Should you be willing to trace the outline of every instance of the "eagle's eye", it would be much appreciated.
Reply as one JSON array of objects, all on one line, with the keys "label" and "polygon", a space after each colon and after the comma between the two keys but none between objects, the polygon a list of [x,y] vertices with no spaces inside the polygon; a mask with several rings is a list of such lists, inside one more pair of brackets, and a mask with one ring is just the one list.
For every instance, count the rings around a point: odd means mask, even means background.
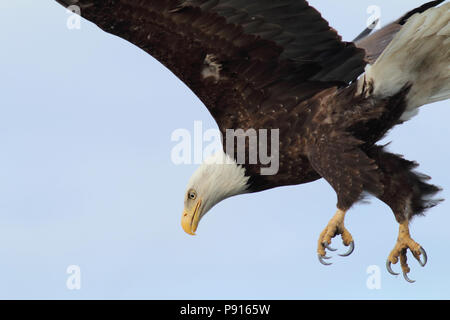
[{"label": "eagle's eye", "polygon": [[190,190],[188,193],[188,198],[191,200],[195,200],[197,196],[196,192],[194,191],[196,190]]}]

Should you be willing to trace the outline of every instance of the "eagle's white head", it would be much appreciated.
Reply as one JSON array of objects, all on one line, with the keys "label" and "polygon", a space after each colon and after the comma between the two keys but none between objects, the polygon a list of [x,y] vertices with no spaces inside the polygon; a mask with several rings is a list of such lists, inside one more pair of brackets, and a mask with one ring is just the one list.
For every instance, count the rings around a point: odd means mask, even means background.
[{"label": "eagle's white head", "polygon": [[181,224],[185,232],[189,234],[194,235],[200,220],[212,207],[221,201],[232,196],[249,192],[248,189],[248,181],[249,177],[245,175],[245,169],[222,151],[217,153],[206,159],[202,165],[194,172],[188,183],[187,190],[184,197],[184,207]]}]

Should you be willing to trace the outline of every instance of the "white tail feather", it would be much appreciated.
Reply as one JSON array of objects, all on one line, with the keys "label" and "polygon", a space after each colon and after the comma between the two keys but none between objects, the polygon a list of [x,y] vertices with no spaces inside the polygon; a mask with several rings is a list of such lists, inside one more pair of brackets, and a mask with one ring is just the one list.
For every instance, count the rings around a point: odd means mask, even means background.
[{"label": "white tail feather", "polygon": [[373,96],[383,98],[397,94],[406,84],[412,84],[411,89],[407,97],[407,109],[400,119],[404,121],[408,120],[417,113],[420,106],[450,98],[450,2],[439,7],[430,9],[424,12],[411,17],[372,66],[367,66],[365,76],[361,80],[360,86],[365,82],[373,84]]}]

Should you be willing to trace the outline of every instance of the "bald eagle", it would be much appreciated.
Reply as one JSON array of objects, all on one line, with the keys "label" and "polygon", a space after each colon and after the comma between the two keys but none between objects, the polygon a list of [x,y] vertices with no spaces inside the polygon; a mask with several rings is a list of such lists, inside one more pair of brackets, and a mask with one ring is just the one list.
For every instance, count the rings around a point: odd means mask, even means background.
[{"label": "bald eagle", "polygon": [[[441,201],[432,197],[441,189],[428,183],[429,177],[414,171],[418,164],[390,152],[377,143],[390,129],[414,116],[420,106],[450,98],[450,3],[442,4],[443,0],[429,2],[413,10],[375,33],[369,28],[352,42],[344,42],[338,34],[306,0],[57,0],[106,31],[129,41],[155,57],[179,78],[200,98],[216,121],[223,137],[223,151],[216,153],[198,168],[190,180],[185,194],[182,227],[189,234],[194,234],[201,219],[218,202],[235,195],[257,192],[281,186],[302,184],[324,178],[337,193],[337,211],[319,237],[317,249],[319,261],[328,266],[326,250],[335,250],[329,246],[333,237],[341,235],[343,243],[350,248],[343,256],[351,254],[354,248],[354,239],[344,225],[345,213],[367,193],[379,198],[391,208],[399,225],[398,239],[386,262],[389,273],[395,274],[390,265],[399,262],[405,279],[409,282],[408,249],[423,267],[427,261],[425,249],[411,238],[409,227],[410,220]],[[260,160],[249,161],[250,139],[245,139],[244,161],[237,161],[237,147],[225,148],[228,144],[226,132],[230,130],[278,130],[278,144],[270,146],[268,151],[277,154],[278,170],[272,174],[261,174],[266,163]]]}]

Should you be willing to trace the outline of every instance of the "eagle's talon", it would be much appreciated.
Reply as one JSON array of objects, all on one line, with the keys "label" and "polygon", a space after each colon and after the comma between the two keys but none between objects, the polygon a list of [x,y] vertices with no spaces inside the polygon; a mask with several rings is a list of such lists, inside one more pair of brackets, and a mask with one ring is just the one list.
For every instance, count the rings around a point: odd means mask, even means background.
[{"label": "eagle's talon", "polygon": [[351,241],[349,245],[350,246],[349,250],[345,253],[343,254],[339,254],[339,256],[346,257],[352,254],[354,250],[355,244],[354,246],[354,241]]},{"label": "eagle's talon", "polygon": [[326,266],[328,266],[332,264],[333,263],[329,262],[323,261],[323,259],[329,259],[332,257],[322,256],[319,254],[318,257],[320,263]]},{"label": "eagle's talon", "polygon": [[410,283],[415,283],[415,280],[411,280],[408,276],[406,272],[403,272],[403,276],[406,281]]},{"label": "eagle's talon", "polygon": [[388,259],[387,258],[386,265],[387,271],[391,274],[395,276],[397,276],[400,274],[395,272],[392,269],[391,265],[391,261]]},{"label": "eagle's talon", "polygon": [[330,265],[332,263],[324,263],[323,259],[326,255],[326,249],[333,252],[338,250],[330,246],[332,238],[333,238],[337,235],[341,235],[344,245],[349,247],[348,251],[343,254],[339,254],[339,256],[346,257],[352,254],[354,250],[354,242],[352,237],[349,231],[345,228],[344,223],[345,211],[339,210],[330,221],[327,226],[322,232],[319,238],[318,248],[317,253],[318,251],[319,260],[322,264],[326,265]]},{"label": "eagle's talon", "polygon": [[[419,255],[415,255],[414,253],[414,256],[421,266],[424,267],[427,263],[428,257],[427,259],[427,254],[424,248],[422,247],[420,247],[420,253]],[[425,257],[424,258],[422,263],[422,261],[420,257],[421,256]]]},{"label": "eagle's talon", "polygon": [[[409,231],[408,221],[404,221],[406,222],[401,223],[399,229],[399,234],[397,242],[394,248],[391,252],[386,263],[386,265],[388,272],[394,275],[399,275],[392,271],[391,263],[396,264],[399,260],[402,270],[403,276],[406,281],[410,283],[414,283],[415,281],[410,279],[408,276],[410,269],[407,262],[407,252],[409,248],[414,257],[419,263],[423,268],[426,264],[428,259],[425,249],[416,242],[411,238]],[[423,260],[422,262],[421,256],[423,256]]]},{"label": "eagle's talon", "polygon": [[336,251],[337,249],[330,247],[330,246],[327,242],[323,242],[323,246],[327,249],[331,251]]}]

